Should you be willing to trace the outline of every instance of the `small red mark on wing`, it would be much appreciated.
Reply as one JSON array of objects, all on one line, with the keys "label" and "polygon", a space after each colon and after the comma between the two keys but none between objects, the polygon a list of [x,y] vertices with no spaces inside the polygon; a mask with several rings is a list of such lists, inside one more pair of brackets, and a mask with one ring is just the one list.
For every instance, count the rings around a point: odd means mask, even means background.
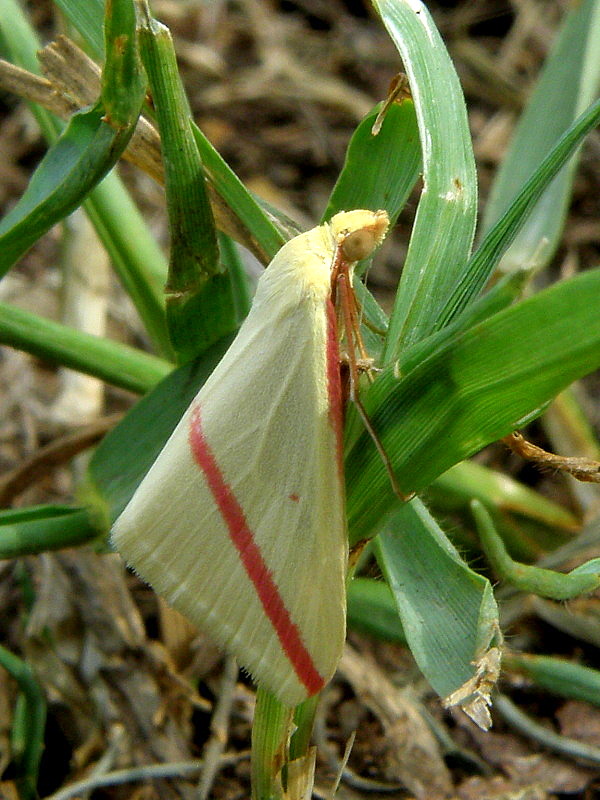
[{"label": "small red mark on wing", "polygon": [[293,493],[288,496],[290,500],[297,503],[300,499],[298,494],[294,493]]},{"label": "small red mark on wing", "polygon": [[265,613],[272,625],[283,649],[294,669],[299,680],[305,687],[310,696],[316,693],[323,687],[324,682],[301,638],[299,630],[291,618],[272,575],[267,566],[246,519],[243,510],[229,485],[226,481],[202,429],[200,406],[195,406],[190,420],[189,441],[194,458],[205,477],[229,532],[230,539],[236,548],[247,574],[254,586]]}]

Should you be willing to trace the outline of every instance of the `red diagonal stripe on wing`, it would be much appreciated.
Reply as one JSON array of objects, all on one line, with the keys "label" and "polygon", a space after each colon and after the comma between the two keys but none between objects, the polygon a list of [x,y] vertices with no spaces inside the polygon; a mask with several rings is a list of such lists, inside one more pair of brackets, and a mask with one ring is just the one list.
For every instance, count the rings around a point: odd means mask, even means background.
[{"label": "red diagonal stripe on wing", "polygon": [[228,529],[230,538],[237,550],[247,574],[254,586],[263,608],[275,631],[282,648],[293,667],[299,680],[306,688],[309,695],[313,695],[323,687],[324,682],[301,638],[299,630],[291,618],[272,575],[265,562],[245,517],[244,513],[231,488],[225,479],[202,429],[200,406],[195,406],[190,419],[189,440],[194,458],[202,471]]}]

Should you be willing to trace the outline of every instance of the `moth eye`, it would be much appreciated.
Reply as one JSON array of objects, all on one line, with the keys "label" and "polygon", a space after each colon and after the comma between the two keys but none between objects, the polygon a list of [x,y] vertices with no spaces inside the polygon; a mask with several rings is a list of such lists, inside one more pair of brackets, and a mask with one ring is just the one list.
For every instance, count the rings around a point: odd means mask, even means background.
[{"label": "moth eye", "polygon": [[363,229],[352,232],[344,237],[341,247],[344,257],[350,262],[356,262],[368,257],[372,252],[378,242],[378,238],[373,230]]}]

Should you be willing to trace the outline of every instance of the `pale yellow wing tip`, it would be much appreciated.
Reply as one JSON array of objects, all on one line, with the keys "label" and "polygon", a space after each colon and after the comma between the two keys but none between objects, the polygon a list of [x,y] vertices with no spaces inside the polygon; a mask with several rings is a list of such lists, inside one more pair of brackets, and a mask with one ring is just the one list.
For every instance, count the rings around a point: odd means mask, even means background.
[{"label": "pale yellow wing tip", "polygon": [[318,687],[309,689],[299,680],[296,672],[292,668],[284,676],[280,670],[275,674],[271,674],[267,671],[260,670],[261,674],[257,675],[254,671],[242,665],[242,669],[249,675],[255,685],[267,690],[284,705],[290,707],[295,707],[324,690],[334,677],[341,655],[341,651],[333,665],[326,670],[326,674],[321,676],[321,681]]}]

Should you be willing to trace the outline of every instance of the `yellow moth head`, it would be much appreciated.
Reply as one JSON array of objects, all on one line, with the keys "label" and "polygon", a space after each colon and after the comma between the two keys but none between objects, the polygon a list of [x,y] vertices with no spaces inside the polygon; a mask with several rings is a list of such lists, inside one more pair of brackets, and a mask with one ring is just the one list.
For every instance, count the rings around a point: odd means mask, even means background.
[{"label": "yellow moth head", "polygon": [[372,211],[358,209],[347,212],[341,212],[333,216],[330,222],[332,233],[346,260],[353,263],[369,257],[372,253],[382,242],[387,232],[389,225],[389,219],[386,210]]}]

